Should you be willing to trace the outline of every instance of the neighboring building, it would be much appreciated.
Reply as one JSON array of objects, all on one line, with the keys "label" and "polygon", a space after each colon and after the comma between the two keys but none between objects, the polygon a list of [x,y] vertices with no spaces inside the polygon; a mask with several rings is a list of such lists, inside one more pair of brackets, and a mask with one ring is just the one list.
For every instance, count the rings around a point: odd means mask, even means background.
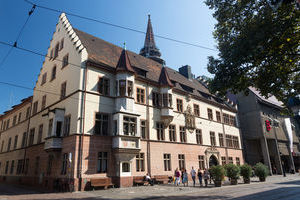
[{"label": "neighboring building", "polygon": [[[273,96],[266,98],[261,95],[255,88],[250,87],[248,96],[242,93],[235,96],[231,95],[227,96],[233,101],[237,101],[239,119],[242,132],[243,145],[245,161],[246,162],[252,165],[258,162],[262,162],[267,165],[272,172],[281,174],[283,169],[287,172],[291,172],[300,169],[299,140],[299,129],[292,118],[290,118],[291,122],[291,126],[287,124],[285,119],[289,119],[289,117],[282,115],[283,108],[283,103],[279,101]],[[292,133],[290,138],[288,132],[289,127]]]},{"label": "neighboring building", "polygon": [[[30,184],[50,189],[63,183],[74,184],[76,190],[88,189],[90,178],[101,178],[110,177],[113,183],[121,187],[133,185],[133,177],[144,176],[147,172],[153,175],[167,175],[172,176],[176,168],[208,168],[212,165],[230,163],[243,164],[243,160],[239,129],[236,125],[237,110],[209,92],[201,83],[190,76],[185,77],[178,72],[165,66],[158,49],[155,45],[151,22],[149,16],[145,45],[139,55],[116,46],[72,27],[63,13],[59,19],[47,55],[36,84],[33,96],[0,117],[1,133],[0,143],[2,150],[0,154],[0,180]],[[14,124],[14,117],[22,113],[20,123]],[[30,116],[25,120],[24,116],[28,108]]]}]

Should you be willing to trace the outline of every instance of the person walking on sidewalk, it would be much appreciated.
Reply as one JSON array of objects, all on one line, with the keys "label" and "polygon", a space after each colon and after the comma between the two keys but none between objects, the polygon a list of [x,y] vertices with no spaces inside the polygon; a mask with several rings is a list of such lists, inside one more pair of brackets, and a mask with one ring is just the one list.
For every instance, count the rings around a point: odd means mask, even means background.
[{"label": "person walking on sidewalk", "polygon": [[210,176],[209,177],[209,173],[208,169],[205,168],[204,171],[204,178],[205,186],[206,188],[208,184],[208,180]]},{"label": "person walking on sidewalk", "polygon": [[195,188],[195,184],[196,172],[192,166],[191,172],[190,173],[193,181],[193,185]]},{"label": "person walking on sidewalk", "polygon": [[186,183],[188,187],[188,175],[186,169],[185,169],[183,173],[183,177],[182,182],[185,187]]},{"label": "person walking on sidewalk", "polygon": [[180,183],[180,170],[179,172],[178,168],[176,168],[174,176],[175,176],[175,182],[174,182],[177,187]]},{"label": "person walking on sidewalk", "polygon": [[198,169],[198,173],[197,174],[199,180],[199,184],[202,188],[203,185],[202,182],[202,175],[203,175],[200,169]]}]

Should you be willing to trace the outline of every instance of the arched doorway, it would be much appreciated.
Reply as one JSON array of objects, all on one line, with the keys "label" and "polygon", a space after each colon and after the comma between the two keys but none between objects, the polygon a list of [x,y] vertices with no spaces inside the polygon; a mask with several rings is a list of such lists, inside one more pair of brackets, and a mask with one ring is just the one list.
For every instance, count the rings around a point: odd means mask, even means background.
[{"label": "arched doorway", "polygon": [[213,166],[220,164],[219,163],[217,159],[214,155],[211,155],[209,159],[209,168]]}]

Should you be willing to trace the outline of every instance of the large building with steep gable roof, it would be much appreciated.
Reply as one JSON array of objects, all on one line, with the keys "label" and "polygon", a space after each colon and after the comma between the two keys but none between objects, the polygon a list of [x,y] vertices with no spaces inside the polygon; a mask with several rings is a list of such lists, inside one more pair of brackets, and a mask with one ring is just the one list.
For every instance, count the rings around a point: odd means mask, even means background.
[{"label": "large building with steep gable roof", "polygon": [[1,134],[0,141],[0,180],[3,181],[34,185],[47,189],[66,189],[72,186],[76,191],[90,188],[92,180],[96,179],[122,187],[132,186],[137,178],[149,173],[153,176],[167,177],[172,176],[176,168],[197,169],[209,168],[213,165],[229,163],[243,164],[243,160],[240,133],[236,118],[237,112],[236,107],[226,102],[209,92],[204,82],[200,82],[192,77],[189,70],[185,70],[188,66],[181,68],[185,73],[181,73],[166,66],[155,43],[150,17],[149,18],[144,46],[141,50],[140,55],[107,42],[72,27],[65,15],[61,13],[44,62],[37,80],[33,96],[0,117]]}]

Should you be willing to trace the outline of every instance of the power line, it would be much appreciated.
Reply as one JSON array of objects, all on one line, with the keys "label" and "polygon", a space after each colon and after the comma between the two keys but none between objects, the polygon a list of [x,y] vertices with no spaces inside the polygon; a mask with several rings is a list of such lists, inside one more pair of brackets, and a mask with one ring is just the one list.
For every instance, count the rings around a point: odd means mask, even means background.
[{"label": "power line", "polygon": [[[25,0],[24,1],[30,4],[43,9],[53,11],[51,12],[63,13],[63,12],[70,16],[72,16],[83,19],[99,23],[110,26],[126,30],[134,32],[144,34],[145,36],[146,32],[135,29],[128,27],[123,26],[107,22],[102,20],[91,18],[76,14],[48,7],[32,3],[31,1]],[[213,51],[218,51],[215,49],[211,48],[196,44],[171,38],[164,36],[158,35],[154,35],[155,37],[183,44],[195,47]]]},{"label": "power line", "polygon": [[35,4],[31,4],[33,5],[31,9],[28,13],[28,14],[27,18],[25,22],[21,28],[17,36],[13,46],[11,47],[0,63],[0,69],[5,62],[8,56],[9,56],[13,49],[13,47],[16,47],[17,45],[17,43],[20,37],[23,32],[23,31],[29,20],[36,7],[36,5]]}]

